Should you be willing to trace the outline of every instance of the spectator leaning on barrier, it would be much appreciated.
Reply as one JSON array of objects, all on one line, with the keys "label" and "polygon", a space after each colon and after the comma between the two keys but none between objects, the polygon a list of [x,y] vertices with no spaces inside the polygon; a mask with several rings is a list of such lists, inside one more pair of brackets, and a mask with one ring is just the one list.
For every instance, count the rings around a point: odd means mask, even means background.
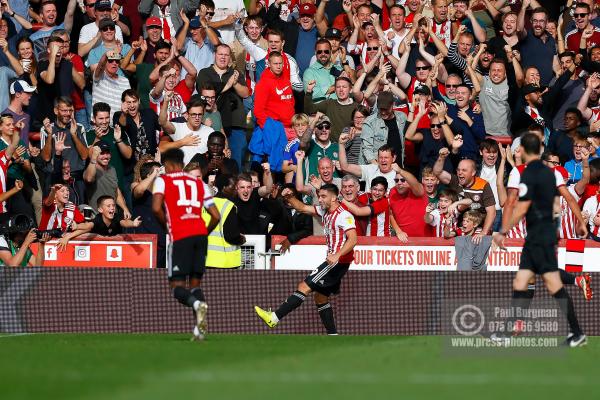
[{"label": "spectator leaning on barrier", "polygon": [[63,233],[57,246],[58,250],[65,250],[67,245],[70,240],[80,235],[88,232],[92,228],[92,224],[85,221],[84,217],[79,210],[76,205],[69,201],[69,189],[66,185],[56,184],[51,187],[49,195],[44,199],[43,204],[41,221],[39,227],[40,230],[60,229]]},{"label": "spectator leaning on barrier", "polygon": [[114,198],[110,196],[102,196],[98,198],[96,206],[98,213],[92,222],[93,226],[90,233],[97,234],[103,236],[115,236],[123,233],[123,228],[136,228],[140,226],[142,222],[141,216],[139,216],[132,220],[123,219],[121,215],[117,212],[116,205]]},{"label": "spectator leaning on barrier", "polygon": [[191,159],[190,163],[198,163],[202,171],[202,175],[207,184],[210,176],[213,176],[213,180],[216,176],[224,174],[236,176],[239,172],[237,164],[234,160],[226,156],[225,153],[226,139],[224,134],[218,131],[214,131],[209,134],[207,141],[207,152],[202,154],[198,153]]},{"label": "spectator leaning on barrier", "polygon": [[348,139],[348,135],[346,134],[340,136],[339,159],[340,167],[342,171],[355,175],[366,182],[365,190],[369,191],[371,180],[378,176],[384,176],[388,181],[388,188],[392,189],[395,176],[394,166],[396,162],[396,155],[394,149],[390,146],[386,144],[382,145],[378,151],[378,157],[376,163],[366,164],[351,164],[347,163],[344,145]]}]

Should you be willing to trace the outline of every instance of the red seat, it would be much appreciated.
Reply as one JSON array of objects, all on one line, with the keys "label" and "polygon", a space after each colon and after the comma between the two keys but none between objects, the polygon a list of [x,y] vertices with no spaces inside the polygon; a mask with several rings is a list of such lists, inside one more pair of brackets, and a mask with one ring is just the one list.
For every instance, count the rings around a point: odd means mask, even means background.
[{"label": "red seat", "polygon": [[486,139],[492,139],[498,142],[499,144],[504,145],[511,145],[513,140],[513,138],[509,136],[493,136],[490,135],[486,136]]}]

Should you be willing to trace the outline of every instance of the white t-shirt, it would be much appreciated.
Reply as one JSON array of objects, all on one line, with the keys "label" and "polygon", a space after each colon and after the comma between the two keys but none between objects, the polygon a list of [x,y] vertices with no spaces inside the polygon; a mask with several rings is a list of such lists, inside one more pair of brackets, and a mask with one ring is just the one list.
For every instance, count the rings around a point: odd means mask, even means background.
[{"label": "white t-shirt", "polygon": [[[398,58],[400,57],[398,51],[399,51],[399,47],[402,42],[410,30],[405,28],[402,34],[399,34],[390,27],[389,29],[384,32],[384,37],[388,46],[392,48],[390,53],[395,57]],[[390,32],[394,33],[394,37],[390,40],[388,36],[389,31]]]},{"label": "white t-shirt", "polygon": [[195,136],[200,137],[200,143],[195,146],[184,146],[180,148],[184,153],[184,163],[186,164],[198,153],[202,154],[208,152],[207,144],[208,136],[215,130],[205,125],[201,125],[198,131],[192,131],[188,126],[186,122],[176,123],[178,122],[171,122],[175,127],[175,132],[169,136],[174,141],[180,140],[191,133]]},{"label": "white t-shirt", "polygon": [[[81,29],[78,41],[79,44],[86,44],[96,36],[99,31],[99,28],[95,22],[91,22],[83,26]],[[117,25],[115,25],[115,38],[123,43],[123,36],[121,28]]]},{"label": "white t-shirt", "polygon": [[382,173],[379,168],[377,164],[369,164],[365,165],[360,165],[362,175],[360,179],[366,181],[365,192],[369,192],[372,179],[381,176],[385,177],[388,182],[388,186],[387,193],[389,194],[390,190],[395,186],[395,180],[396,173],[393,169],[387,173]]},{"label": "white t-shirt", "polygon": [[[226,19],[230,15],[232,15],[240,11],[245,11],[245,6],[243,0],[219,0],[215,2],[215,14],[212,19],[212,22],[217,22]],[[231,25],[224,26],[217,29],[220,34],[220,40],[224,43],[230,45],[234,42],[235,38],[234,24],[229,24]]]}]

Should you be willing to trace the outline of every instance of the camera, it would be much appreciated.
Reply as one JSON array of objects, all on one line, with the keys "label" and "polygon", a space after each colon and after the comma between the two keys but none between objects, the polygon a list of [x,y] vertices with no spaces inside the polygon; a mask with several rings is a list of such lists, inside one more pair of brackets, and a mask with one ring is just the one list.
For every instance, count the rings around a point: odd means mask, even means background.
[{"label": "camera", "polygon": [[58,238],[62,237],[63,231],[60,229],[52,229],[48,230],[35,230],[36,236],[36,240],[39,241],[43,236],[43,235],[47,233],[50,237],[51,238]]},{"label": "camera", "polygon": [[5,223],[0,224],[0,235],[9,235],[15,233],[23,232],[27,232],[36,226],[33,221],[29,216],[22,214],[17,214],[19,215],[12,216],[9,220],[4,222]]}]

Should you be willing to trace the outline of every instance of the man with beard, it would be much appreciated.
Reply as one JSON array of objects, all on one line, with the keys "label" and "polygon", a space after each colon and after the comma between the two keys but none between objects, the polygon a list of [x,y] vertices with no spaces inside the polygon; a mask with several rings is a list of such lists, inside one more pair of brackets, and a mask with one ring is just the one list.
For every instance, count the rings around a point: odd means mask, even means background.
[{"label": "man with beard", "polygon": [[514,49],[518,49],[519,39],[517,28],[517,23],[518,15],[513,12],[509,12],[501,16],[502,26],[502,35],[497,35],[487,42],[488,49],[494,54],[497,54],[499,58],[502,58],[506,61],[508,61],[504,49],[507,45]]},{"label": "man with beard", "polygon": [[59,134],[64,134],[64,149],[62,152],[62,160],[68,160],[74,181],[74,185],[78,198],[84,199],[85,191],[85,186],[83,180],[83,172],[85,168],[85,161],[88,157],[85,135],[83,126],[77,123],[74,116],[73,103],[69,97],[58,97],[55,101],[54,111],[55,117],[55,123],[50,123],[49,119],[45,119],[43,128],[40,132],[41,144],[41,151],[40,155],[45,162],[51,162],[56,151],[54,141]]},{"label": "man with beard", "polygon": [[[520,45],[520,50],[523,65],[535,65],[540,72],[542,85],[548,85],[554,75],[554,66],[558,65],[557,50],[556,42],[546,30],[546,26],[548,18],[547,11],[542,7],[534,9],[531,15],[531,22],[532,28],[529,30],[525,30],[525,13],[530,4],[530,0],[524,0],[522,8],[518,14],[517,29],[521,40]],[[574,52],[578,50],[579,43],[578,38],[573,50]]]},{"label": "man with beard", "polygon": [[525,106],[514,110],[512,125],[512,132],[518,132],[526,128],[534,122],[544,127],[547,133],[553,131],[552,117],[556,111],[558,102],[562,93],[563,87],[568,83],[576,68],[575,64],[571,63],[560,76],[552,87],[545,91],[543,88],[532,84],[527,85],[522,88],[522,94],[525,100]]},{"label": "man with beard", "polygon": [[596,72],[588,77],[585,90],[576,107],[581,111],[584,120],[587,120],[590,125],[590,130],[594,132],[598,130],[598,122],[600,119],[600,107],[599,103],[600,95],[600,77]]},{"label": "man with beard", "polygon": [[389,200],[391,212],[390,222],[400,242],[406,243],[409,237],[419,237],[432,236],[431,230],[425,222],[423,216],[429,201],[428,196],[426,196],[422,184],[410,173],[394,165],[393,174],[394,172],[394,184],[389,193]]},{"label": "man with beard", "polygon": [[75,11],[77,4],[77,0],[69,0],[66,13],[63,22],[59,25],[55,24],[58,16],[56,2],[51,0],[42,2],[40,10],[40,15],[42,22],[41,27],[37,29],[34,33],[29,36],[34,45],[34,50],[36,59],[40,59],[47,47],[47,40],[53,31],[59,29],[63,29],[70,33],[73,26],[73,20]]},{"label": "man with beard", "polygon": [[456,170],[456,174],[451,174],[443,170],[443,166],[446,158],[449,154],[448,148],[442,148],[439,153],[439,157],[434,166],[433,171],[441,183],[447,185],[459,194],[459,199],[468,198],[472,199],[471,209],[476,210],[485,215],[482,231],[473,235],[473,241],[478,244],[484,235],[491,235],[496,213],[496,204],[493,191],[489,183],[476,175],[476,162],[470,159],[464,159],[460,161]]},{"label": "man with beard", "polygon": [[342,70],[337,68],[331,63],[331,58],[332,47],[328,39],[319,39],[315,45],[316,62],[312,64],[303,74],[303,80],[305,88],[307,87],[309,82],[314,81],[316,83],[312,90],[312,99],[315,103],[329,98],[335,99],[335,77],[341,75]]},{"label": "man with beard", "polygon": [[[122,193],[130,196],[131,190],[129,190],[133,177],[130,159],[131,160],[133,153],[128,137],[122,135],[122,131],[120,125],[116,125],[114,129],[110,126],[110,105],[100,102],[94,104],[92,111],[92,120],[95,127],[86,133],[86,143],[91,152],[94,146],[98,146],[100,141],[109,146],[111,157],[110,165],[115,169],[120,189]],[[129,205],[131,199],[128,197]]]},{"label": "man with beard", "polygon": [[379,237],[391,237],[391,229],[390,220],[391,214],[389,201],[386,195],[388,191],[388,182],[384,177],[380,176],[373,179],[371,182],[370,192],[366,193],[361,196],[368,205],[362,207],[358,207],[351,202],[342,201],[343,206],[355,216],[360,217],[367,217],[368,221],[366,229],[366,236]]}]

